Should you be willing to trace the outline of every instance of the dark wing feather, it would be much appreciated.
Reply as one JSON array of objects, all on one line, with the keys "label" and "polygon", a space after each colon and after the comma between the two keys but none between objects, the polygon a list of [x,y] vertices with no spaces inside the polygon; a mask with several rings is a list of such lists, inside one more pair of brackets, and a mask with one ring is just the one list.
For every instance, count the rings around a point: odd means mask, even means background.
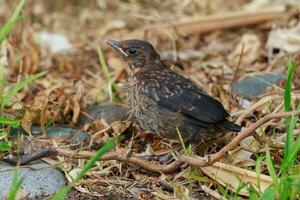
[{"label": "dark wing feather", "polygon": [[[189,117],[192,117],[204,123],[213,124],[217,123],[225,119],[229,116],[228,112],[226,111],[221,103],[196,87],[193,83],[186,79],[185,79],[179,84],[168,84],[168,81],[165,81],[158,89],[157,87],[149,89],[153,91],[149,93],[151,99],[155,100],[159,106],[169,109],[175,112],[179,112]],[[182,79],[183,77],[178,77]]]}]

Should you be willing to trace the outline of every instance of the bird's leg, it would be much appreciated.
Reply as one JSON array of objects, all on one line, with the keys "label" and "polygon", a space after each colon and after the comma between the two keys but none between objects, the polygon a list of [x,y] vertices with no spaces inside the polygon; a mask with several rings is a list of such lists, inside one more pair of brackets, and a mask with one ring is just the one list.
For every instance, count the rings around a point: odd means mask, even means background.
[{"label": "bird's leg", "polygon": [[132,133],[131,140],[129,141],[128,148],[126,154],[127,158],[128,156],[129,158],[132,153],[132,147],[134,140],[134,136],[135,138],[134,133]]},{"label": "bird's leg", "polygon": [[173,150],[172,152],[159,156],[159,159],[158,160],[159,164],[166,164],[171,162],[169,161],[172,161],[174,157],[176,157],[175,153]]},{"label": "bird's leg", "polygon": [[[144,155],[140,155],[140,158],[144,160],[151,161],[156,161],[160,164],[164,164],[168,163],[173,160],[172,158],[176,157],[175,151],[176,152],[181,149],[180,148],[176,147],[165,150],[163,150],[159,152],[155,152],[148,146],[147,150],[142,154]],[[152,153],[149,152],[152,150],[152,152]],[[149,150],[150,148],[151,150]]]},{"label": "bird's leg", "polygon": [[192,145],[191,148],[191,150],[186,150],[181,146],[177,146],[172,152],[165,154],[161,156],[160,156],[159,160],[159,164],[164,164],[168,163],[173,160],[172,158],[176,159],[178,156],[179,155],[183,154],[187,154],[189,155],[194,152],[195,152],[196,146],[197,145]]},{"label": "bird's leg", "polygon": [[149,161],[156,161],[160,164],[166,164],[170,162],[170,160],[171,162],[173,157],[174,159],[175,154],[174,156],[174,151],[170,151],[170,152],[164,154],[156,155],[145,155],[140,157],[141,159]]},{"label": "bird's leg", "polygon": [[150,144],[148,142],[146,149],[143,153],[139,154],[139,156],[142,160],[146,160],[149,161],[154,160],[153,157],[154,157],[153,152],[153,150]]}]

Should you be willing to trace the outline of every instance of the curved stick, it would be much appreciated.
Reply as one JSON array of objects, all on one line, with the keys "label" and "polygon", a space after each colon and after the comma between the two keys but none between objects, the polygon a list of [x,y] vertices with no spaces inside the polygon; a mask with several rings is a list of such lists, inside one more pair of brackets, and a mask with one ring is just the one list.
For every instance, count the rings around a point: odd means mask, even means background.
[{"label": "curved stick", "polygon": [[[130,156],[126,154],[127,153],[112,151],[114,152],[109,152],[104,155],[100,160],[103,161],[112,160],[116,160],[129,163],[134,164],[146,170],[155,172],[160,173],[172,173],[178,170],[183,164],[180,160],[175,161],[169,164],[163,165],[157,165],[154,163],[150,161],[146,161],[134,156]],[[71,157],[82,158],[89,158],[95,155],[95,153],[94,152],[86,151],[82,151],[76,152],[74,151],[61,148],[56,148],[57,153],[60,155]]]}]

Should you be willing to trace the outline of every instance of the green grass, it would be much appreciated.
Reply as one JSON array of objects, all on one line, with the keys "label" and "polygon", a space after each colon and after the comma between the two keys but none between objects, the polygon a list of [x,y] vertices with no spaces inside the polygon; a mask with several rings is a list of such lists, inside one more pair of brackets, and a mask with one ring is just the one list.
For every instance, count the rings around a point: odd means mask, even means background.
[{"label": "green grass", "polygon": [[[280,199],[282,200],[295,199],[299,198],[300,192],[300,180],[299,171],[296,170],[297,166],[299,167],[299,161],[297,165],[297,155],[300,149],[300,135],[295,141],[293,138],[293,133],[296,125],[299,119],[299,116],[293,116],[289,118],[286,118],[287,131],[286,140],[284,148],[284,154],[283,159],[280,166],[276,166],[272,161],[271,154],[269,148],[267,148],[266,155],[266,162],[269,173],[272,178],[273,183],[267,190],[263,192],[260,199],[264,200],[273,199]],[[292,106],[291,103],[292,81],[293,75],[297,65],[293,60],[288,63],[288,71],[286,85],[285,87],[284,104],[285,111],[290,111]],[[300,109],[300,105],[298,105],[296,109]]]},{"label": "green grass", "polygon": [[2,44],[2,43],[9,34],[11,31],[13,27],[19,18],[20,14],[21,11],[23,7],[26,2],[26,0],[20,0],[13,14],[6,22],[1,28],[0,31],[0,44]]},{"label": "green grass", "polygon": [[[19,18],[20,14],[20,13],[26,1],[27,0],[21,0],[17,6],[13,14],[0,29],[0,45],[2,45],[2,44],[6,38],[7,38],[13,27]],[[4,77],[3,58],[0,57],[0,97],[2,97],[2,93],[5,82]]]},{"label": "green grass", "polygon": [[14,172],[14,174],[12,182],[11,189],[9,195],[8,200],[15,200],[16,198],[17,192],[19,189],[21,185],[22,181],[23,180],[19,178],[19,176],[18,167]]},{"label": "green grass", "polygon": [[[288,64],[288,72],[287,79],[285,87],[284,101],[284,105],[285,111],[290,111],[291,109],[291,96],[292,78],[297,65],[296,64],[294,61],[290,60]],[[293,144],[292,137],[292,126],[289,126],[288,129],[288,134],[287,134],[285,146],[284,151],[285,157],[287,156],[288,152],[290,152]],[[285,120],[286,124],[290,124],[292,122],[289,120],[296,120],[295,118],[289,119],[291,118],[288,118]]]},{"label": "green grass", "polygon": [[77,175],[73,182],[72,182],[68,185],[60,189],[57,194],[52,197],[52,200],[62,200],[66,197],[73,186],[81,179],[82,179],[89,169],[91,169],[98,160],[104,155],[111,150],[116,146],[116,140],[119,138],[112,138],[101,148],[96,152],[95,156],[94,156],[88,160],[88,161],[83,167],[83,168]]},{"label": "green grass", "polygon": [[[27,78],[16,84],[5,94],[1,93],[2,95],[0,98],[0,102],[1,110],[3,110],[7,104],[11,101],[11,98],[15,96],[18,92],[31,82],[40,77],[45,75],[45,72],[41,72],[33,75],[31,75]],[[9,150],[11,147],[11,143],[8,139],[4,140],[2,139],[7,138],[8,138],[9,133],[6,133],[5,127],[10,126],[14,128],[18,128],[21,124],[21,120],[19,119],[15,119],[9,118],[6,116],[2,115],[1,117],[0,115],[0,125],[3,127],[0,130],[2,136],[0,139],[0,152],[4,152]]]},{"label": "green grass", "polygon": [[121,101],[120,97],[116,94],[117,89],[117,85],[112,81],[111,76],[109,70],[109,68],[105,60],[105,58],[101,48],[98,46],[97,50],[100,64],[102,68],[103,73],[104,73],[107,89],[110,98],[110,102],[119,102]]},{"label": "green grass", "polygon": [[10,150],[11,146],[12,146],[10,141],[4,141],[0,140],[0,153],[3,152],[8,152],[6,151]]},{"label": "green grass", "polygon": [[260,191],[260,185],[261,187],[260,181],[261,183],[260,178],[261,172],[261,168],[263,161],[265,158],[264,156],[259,156],[258,158],[257,156],[255,169],[256,173],[256,183],[257,187],[259,190],[258,192],[261,192],[263,191]]},{"label": "green grass", "polygon": [[295,70],[297,66],[296,62],[292,60],[290,60],[288,64],[288,72],[287,79],[286,83],[285,88],[284,103],[285,111],[290,111],[291,107],[291,94],[292,82],[292,78],[294,74]]},{"label": "green grass", "polygon": [[[4,85],[8,83],[4,78],[4,61],[3,63],[4,58],[0,56],[0,102],[1,110],[2,112],[6,105],[10,102],[12,97],[16,95],[19,91],[31,82],[36,79],[46,74],[45,72],[41,72],[37,74],[29,76],[29,77],[19,83],[15,84],[6,94],[3,94]],[[20,119],[12,119],[5,116],[1,113],[0,120],[0,124],[2,128],[0,131],[0,152],[4,152],[10,150],[11,146],[11,143],[8,138],[8,134],[5,129],[5,127],[10,126],[15,128],[20,126]],[[20,0],[13,14],[0,29],[0,45],[2,45],[16,23],[20,17],[20,13],[26,2],[26,0]],[[8,198],[10,200],[14,200],[21,185],[22,181],[19,177],[18,170],[16,168],[14,175],[10,191]]]},{"label": "green grass", "polygon": [[16,119],[11,119],[4,116],[0,117],[0,124],[3,125],[9,125],[13,127],[14,128],[16,128],[20,126],[21,122],[20,120]]},{"label": "green grass", "polygon": [[[36,79],[40,77],[45,75],[45,72],[41,72],[34,75],[31,75],[27,78],[16,84],[5,94],[3,92],[4,87],[7,83],[7,82],[4,78],[4,61],[3,63],[4,58],[0,56],[0,101],[1,111],[3,111],[7,105],[16,94],[27,85]],[[11,147],[11,143],[8,139],[8,134],[7,132],[6,134],[5,127],[10,126],[15,128],[19,127],[21,123],[19,119],[12,119],[7,117],[2,114],[1,113],[0,120],[0,124],[2,128],[0,131],[0,152],[8,151]],[[26,2],[26,0],[20,0],[13,14],[0,29],[0,45],[2,45],[5,40],[20,17],[20,13],[23,7]]]},{"label": "green grass", "polygon": [[[13,14],[12,15],[5,23],[0,29],[0,45],[2,45],[4,41],[8,36],[16,22],[18,21],[20,14],[21,11],[26,1],[27,0],[20,0]],[[0,152],[4,152],[9,150],[11,147],[11,142],[6,139],[8,134],[6,132],[3,128],[0,131]],[[7,81],[4,80],[4,58],[0,56],[0,104],[1,108],[3,108],[1,103],[3,99],[3,89]],[[20,126],[20,121],[17,119],[11,119],[2,115],[0,117],[0,125],[2,125],[2,127],[9,126],[17,127]],[[1,55],[4,56],[6,55]]]},{"label": "green grass", "polygon": [[[242,188],[246,188],[248,191],[250,200],[269,200],[278,199],[283,200],[296,199],[300,199],[300,174],[299,176],[300,168],[299,162],[297,159],[297,155],[300,150],[300,136],[294,140],[293,133],[297,123],[299,123],[299,116],[293,116],[285,119],[285,123],[287,128],[286,142],[284,148],[283,159],[279,166],[275,164],[271,156],[271,151],[269,147],[266,148],[266,152],[265,156],[259,156],[256,160],[256,166],[255,168],[257,176],[257,180],[256,182],[257,188],[260,188],[260,175],[262,166],[265,162],[270,176],[271,176],[272,180],[272,185],[264,191],[257,190],[250,185],[241,184],[237,189],[234,194],[230,193],[228,189],[221,186],[218,188],[220,192],[225,198],[230,199],[242,199],[237,195]],[[284,99],[284,107],[285,111],[292,111],[292,80],[297,64],[293,61],[288,62],[288,69],[285,88]],[[295,108],[300,110],[300,104]]]},{"label": "green grass", "polygon": [[188,147],[187,148],[184,142],[183,138],[178,128],[176,126],[176,131],[180,142],[182,147],[185,154],[191,156],[193,155],[192,146],[190,143]]},{"label": "green grass", "polygon": [[1,107],[3,108],[11,99],[14,96],[22,89],[27,85],[38,78],[45,75],[47,73],[45,72],[39,72],[39,73],[32,75],[31,75],[25,79],[18,83],[13,86],[7,93],[2,96],[2,101],[0,103]]},{"label": "green grass", "polygon": [[[10,118],[7,117],[2,114],[0,117],[0,126],[1,124],[0,133],[0,152],[4,152],[10,150],[11,146],[11,143],[8,138],[9,134],[6,131],[5,127],[10,126],[14,128],[18,128],[21,124],[21,120],[20,119]],[[41,72],[34,75],[32,75],[27,78],[16,84],[5,94],[1,93],[3,95],[1,96],[0,97],[0,102],[1,110],[3,111],[6,105],[10,102],[12,97],[14,96],[22,89],[31,82],[36,79],[46,74],[44,73],[46,72]]]}]

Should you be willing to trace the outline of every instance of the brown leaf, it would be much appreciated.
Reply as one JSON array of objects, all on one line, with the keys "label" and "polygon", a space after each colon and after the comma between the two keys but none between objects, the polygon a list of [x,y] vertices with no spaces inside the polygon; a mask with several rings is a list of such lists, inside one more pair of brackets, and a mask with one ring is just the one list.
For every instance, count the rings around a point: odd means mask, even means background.
[{"label": "brown leaf", "polygon": [[[256,172],[237,167],[232,165],[220,163],[221,162],[216,162],[218,163],[213,164],[213,166],[203,167],[200,168],[202,172],[224,186],[228,187],[231,191],[235,192],[240,185],[242,183],[246,183],[250,184],[255,188],[257,188],[257,176]],[[265,191],[272,183],[272,179],[271,177],[266,175],[260,174],[260,191]],[[244,187],[240,192],[241,196],[242,195],[248,196],[248,190]]]}]

